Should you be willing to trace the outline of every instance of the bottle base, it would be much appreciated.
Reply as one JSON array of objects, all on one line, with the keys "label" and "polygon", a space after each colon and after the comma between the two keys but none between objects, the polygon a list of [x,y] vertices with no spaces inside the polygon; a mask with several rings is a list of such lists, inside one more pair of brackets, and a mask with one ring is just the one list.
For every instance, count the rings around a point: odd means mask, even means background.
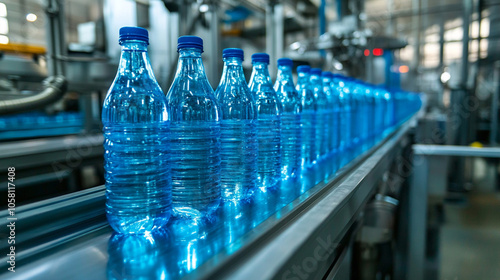
[{"label": "bottle base", "polygon": [[148,216],[142,219],[137,219],[137,217],[133,217],[123,218],[118,217],[107,214],[107,218],[110,226],[112,227],[114,231],[123,234],[131,235],[138,234],[145,234],[157,231],[163,227],[166,226],[170,218],[170,214],[160,217],[152,218],[148,217]]},{"label": "bottle base", "polygon": [[177,207],[173,208],[173,218],[177,220],[202,220],[207,219],[214,214],[217,209],[218,209],[219,204],[218,202],[215,206],[209,207],[204,210],[203,211],[195,208],[189,207]]}]

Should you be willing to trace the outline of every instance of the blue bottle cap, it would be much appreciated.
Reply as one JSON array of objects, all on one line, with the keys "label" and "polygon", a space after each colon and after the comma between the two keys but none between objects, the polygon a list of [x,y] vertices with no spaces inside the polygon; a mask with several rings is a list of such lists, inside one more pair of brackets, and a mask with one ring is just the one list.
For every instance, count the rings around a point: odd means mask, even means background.
[{"label": "blue bottle cap", "polygon": [[312,68],[310,71],[311,75],[321,75],[322,70],[318,68]]},{"label": "blue bottle cap", "polygon": [[277,60],[278,67],[279,66],[293,66],[293,61],[291,59],[287,58],[281,58]]},{"label": "blue bottle cap", "polygon": [[297,67],[297,72],[308,72],[306,73],[310,72],[311,67],[307,65],[301,65]]},{"label": "blue bottle cap", "polygon": [[346,77],[341,74],[335,73],[333,75],[334,78],[344,78]]},{"label": "blue bottle cap", "polygon": [[266,53],[257,53],[253,54],[251,58],[252,58],[252,63],[257,62],[262,62],[270,64],[269,63],[270,59],[268,54]]},{"label": "blue bottle cap", "polygon": [[324,77],[331,78],[333,78],[333,73],[328,71],[324,71],[320,74]]},{"label": "blue bottle cap", "polygon": [[223,50],[222,54],[223,58],[232,57],[240,58],[243,62],[244,58],[244,53],[242,49],[236,48],[227,48]]},{"label": "blue bottle cap", "polygon": [[184,36],[182,36],[178,38],[178,40],[177,51],[178,51],[183,48],[196,48],[201,50],[202,53],[203,51],[203,41],[200,37],[188,35]]},{"label": "blue bottle cap", "polygon": [[140,40],[146,42],[146,44],[149,44],[149,39],[148,32],[146,29],[139,27],[121,27],[119,31],[119,41],[120,45],[123,41],[128,40]]}]

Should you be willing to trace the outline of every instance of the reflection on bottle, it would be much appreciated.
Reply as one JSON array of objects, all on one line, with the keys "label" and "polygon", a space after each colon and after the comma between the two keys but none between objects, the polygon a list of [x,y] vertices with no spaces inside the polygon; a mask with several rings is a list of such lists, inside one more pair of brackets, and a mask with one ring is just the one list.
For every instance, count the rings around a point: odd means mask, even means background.
[{"label": "reflection on bottle", "polygon": [[222,230],[224,235],[224,239],[223,243],[229,254],[239,249],[242,245],[237,241],[240,237],[250,230],[250,225],[249,221],[252,207],[251,206],[252,201],[245,203],[238,202],[232,201],[227,201],[221,205],[221,216],[223,220],[223,226]]},{"label": "reflection on bottle", "polygon": [[336,173],[338,167],[337,163],[337,159],[338,157],[336,153],[332,153],[328,155],[325,158],[323,165],[323,177],[325,182],[328,182],[328,180],[332,175]]},{"label": "reflection on bottle", "polygon": [[[171,223],[169,228],[172,234],[172,244],[175,251],[175,259],[172,259],[176,266],[176,273],[175,278],[181,278],[194,270],[219,251],[221,246],[219,240],[212,238],[212,229],[216,228],[216,226],[220,224],[220,220],[194,220],[176,219]],[[213,216],[219,216],[218,214]]]},{"label": "reflection on bottle", "polygon": [[252,215],[252,227],[255,227],[274,213],[276,212],[277,203],[281,186],[281,180],[278,188],[274,189],[260,190],[255,192],[254,197]]},{"label": "reflection on bottle", "polygon": [[108,248],[109,258],[107,266],[107,279],[170,279],[167,267],[168,262],[166,258],[168,255],[166,251],[168,247],[169,237],[166,231],[161,230],[147,235],[127,235],[115,233],[110,239],[108,243]]}]

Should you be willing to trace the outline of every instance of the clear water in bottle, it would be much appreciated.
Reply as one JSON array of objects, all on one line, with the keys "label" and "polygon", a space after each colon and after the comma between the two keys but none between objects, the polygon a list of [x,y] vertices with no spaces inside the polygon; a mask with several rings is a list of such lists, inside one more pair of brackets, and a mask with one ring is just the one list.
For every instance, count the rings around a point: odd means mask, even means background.
[{"label": "clear water in bottle", "polygon": [[275,83],[274,88],[280,99],[283,109],[281,120],[282,174],[282,178],[285,180],[289,178],[294,177],[300,172],[301,164],[301,151],[302,147],[301,138],[301,118],[302,108],[301,99],[294,85],[292,73],[293,60],[286,58],[281,58],[277,60],[278,66],[278,70],[277,79]]},{"label": "clear water in bottle", "polygon": [[335,87],[338,94],[339,105],[340,111],[339,126],[340,139],[339,144],[340,150],[344,152],[351,147],[351,116],[349,98],[349,90],[345,83],[344,77],[338,74],[334,74],[333,83]]},{"label": "clear water in bottle", "polygon": [[254,98],[248,87],[243,73],[242,62],[244,58],[243,50],[234,48],[223,49],[224,67],[220,83],[215,93],[221,107],[222,114],[221,127],[221,177],[222,199],[226,201],[236,201],[245,200],[251,197],[255,190],[257,185],[257,110]]},{"label": "clear water in bottle", "polygon": [[313,90],[315,99],[316,107],[316,155],[317,161],[323,157],[327,154],[327,132],[328,119],[327,100],[325,93],[324,95],[321,75],[322,71],[318,68],[312,68],[310,72],[311,75],[310,80],[311,86]]},{"label": "clear water in bottle", "polygon": [[302,168],[308,168],[316,163],[316,125],[315,127],[316,119],[316,105],[313,91],[310,86],[310,67],[306,65],[297,66],[298,79],[296,88],[301,98],[302,108],[301,120],[302,138]]},{"label": "clear water in bottle", "polygon": [[132,234],[149,232],[166,225],[171,213],[171,195],[170,172],[168,160],[168,135],[169,115],[164,94],[157,83],[152,71],[147,51],[148,39],[148,30],[136,27],[122,27],[120,31],[119,39],[122,49],[118,72],[114,81],[109,90],[104,102],[102,113],[105,152],[104,159],[106,194],[106,212],[109,223],[114,230],[121,233]]},{"label": "clear water in bottle", "polygon": [[335,153],[338,148],[339,126],[338,121],[339,121],[338,117],[339,112],[338,103],[338,96],[335,91],[334,87],[332,87],[332,83],[333,73],[329,72],[322,72],[323,91],[327,99],[327,115],[328,113],[327,121],[327,135],[328,153]]},{"label": "clear water in bottle", "polygon": [[257,53],[252,55],[252,60],[253,68],[249,84],[250,91],[254,94],[257,107],[258,121],[257,131],[258,135],[258,186],[263,190],[277,187],[281,178],[281,117],[282,107],[279,99],[273,88],[268,69],[269,59],[269,55],[264,53]]},{"label": "clear water in bottle", "polygon": [[203,51],[203,42],[201,38],[194,36],[183,36],[178,39],[179,60],[174,80],[167,94],[167,106],[171,115],[170,157],[172,164],[172,202],[174,214],[177,218],[196,219],[208,217],[216,210],[221,200],[220,171],[220,109],[213,90],[207,79],[203,65],[201,55]]}]

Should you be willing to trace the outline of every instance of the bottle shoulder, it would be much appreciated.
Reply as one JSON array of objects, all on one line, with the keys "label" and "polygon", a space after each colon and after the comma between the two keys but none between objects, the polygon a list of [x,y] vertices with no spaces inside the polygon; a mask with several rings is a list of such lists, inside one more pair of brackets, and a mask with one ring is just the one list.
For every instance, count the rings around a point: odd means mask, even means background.
[{"label": "bottle shoulder", "polygon": [[134,123],[138,124],[163,122],[169,120],[169,115],[165,96],[160,89],[154,90],[142,89],[138,88],[137,90],[129,87],[125,88],[118,88],[112,87],[109,91],[104,102],[101,116],[103,123]]},{"label": "bottle shoulder", "polygon": [[146,106],[150,106],[157,103],[161,105],[166,105],[166,99],[165,95],[159,86],[156,82],[152,83],[120,83],[115,81],[113,83],[108,91],[104,101],[104,108],[111,104],[129,104],[130,102],[141,103]]},{"label": "bottle shoulder", "polygon": [[173,83],[167,94],[166,102],[171,116],[171,121],[220,121],[220,107],[213,90],[206,79],[201,80],[186,78],[182,78],[177,77]]}]

